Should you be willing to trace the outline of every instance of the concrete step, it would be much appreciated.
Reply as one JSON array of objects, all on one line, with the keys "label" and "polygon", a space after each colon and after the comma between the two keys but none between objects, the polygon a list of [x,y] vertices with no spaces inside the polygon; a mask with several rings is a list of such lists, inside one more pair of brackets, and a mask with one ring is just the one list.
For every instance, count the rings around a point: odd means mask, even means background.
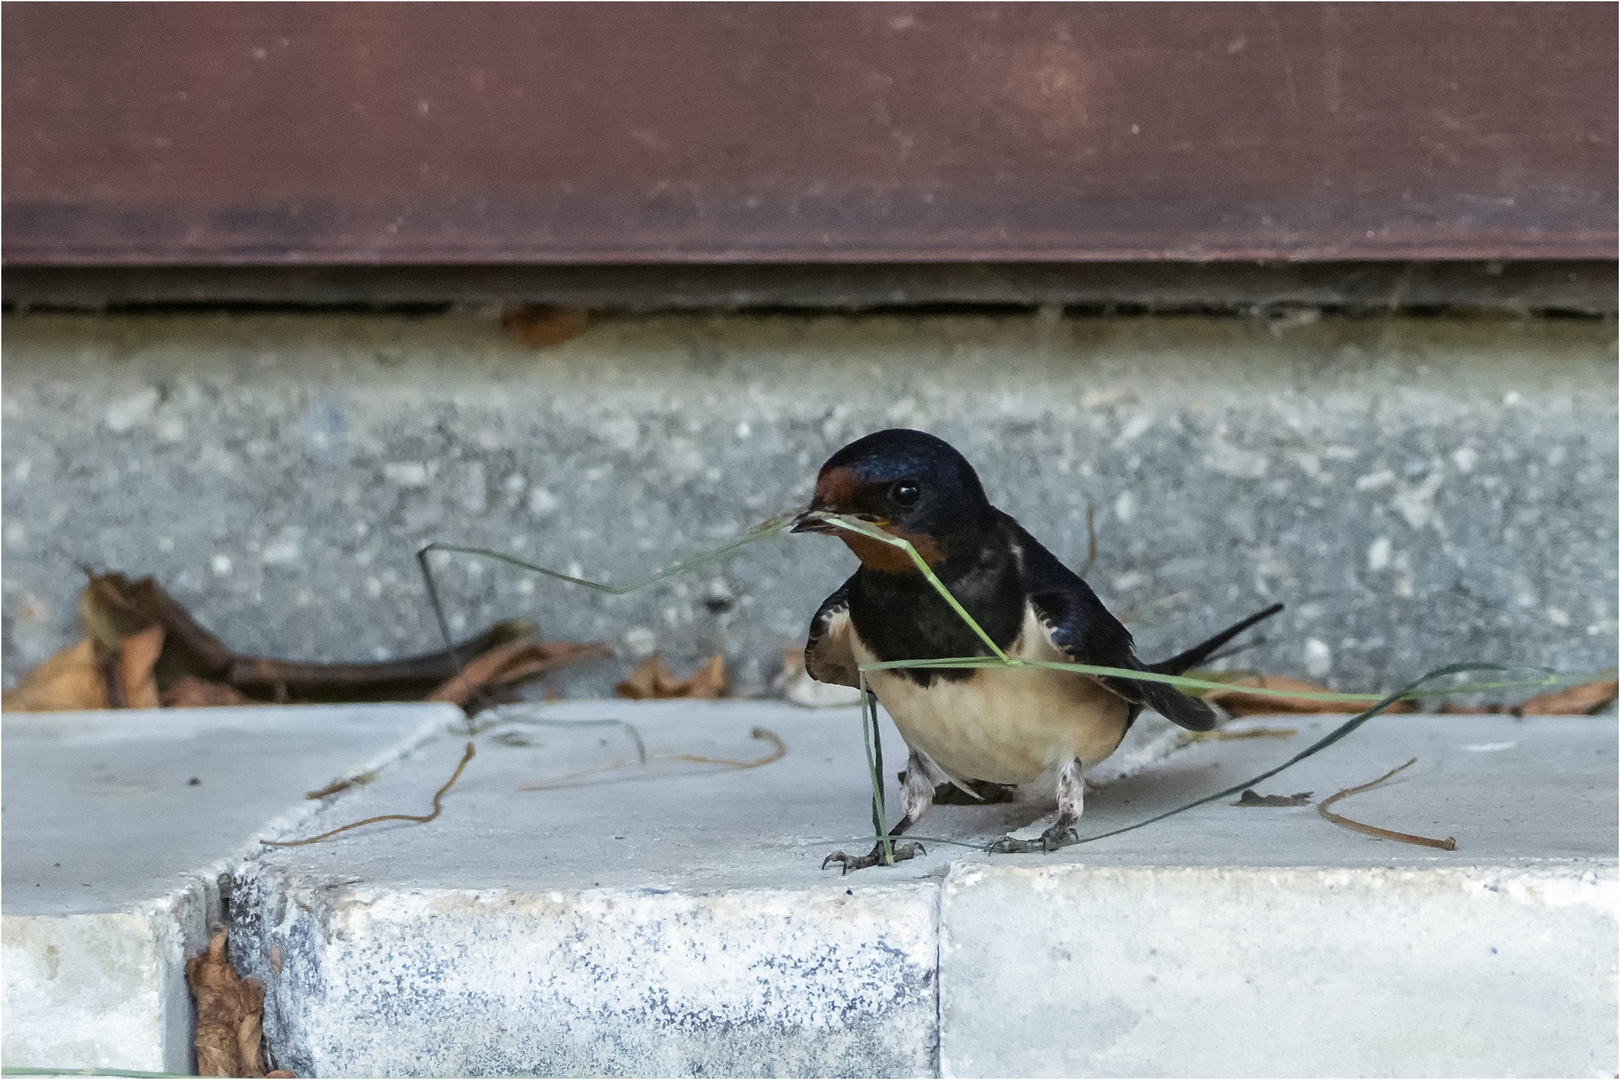
[{"label": "concrete step", "polygon": [[184,977],[184,959],[203,950],[209,928],[222,922],[220,878],[226,880],[261,850],[256,839],[298,826],[319,808],[302,795],[335,779],[376,769],[461,718],[460,710],[442,704],[139,711],[4,716],[3,729],[3,998],[0,1053],[8,1067],[192,1072],[192,1007]]},{"label": "concrete step", "polygon": [[[431,824],[381,823],[310,846],[237,854],[231,911],[233,961],[267,984],[265,1030],[277,1064],[301,1075],[1612,1075],[1616,1059],[1616,730],[1613,717],[1386,716],[1260,788],[1266,794],[1312,791],[1318,799],[1419,758],[1396,779],[1334,807],[1354,819],[1458,842],[1453,852],[1370,838],[1324,821],[1312,806],[1254,809],[1216,802],[1146,828],[1046,855],[993,856],[934,840],[919,859],[842,876],[819,867],[828,852],[869,847],[868,782],[857,711],[750,702],[582,702],[504,709],[475,738],[479,751]],[[1273,734],[1181,746],[1178,734],[1149,716],[1101,771],[1082,824],[1085,836],[1141,820],[1282,762],[1339,721],[1330,717],[1254,718],[1229,729]],[[425,813],[467,741],[439,725],[368,785],[330,798],[308,819],[282,823],[284,836],[303,836],[378,813]],[[966,844],[1039,829],[1051,795],[1043,786],[1006,805],[935,808],[917,832]],[[785,756],[748,770],[689,757],[749,762],[771,754],[759,727],[781,738]],[[904,748],[890,728],[884,741],[891,799]],[[7,819],[7,949],[11,936],[14,819]],[[623,722],[634,726],[650,757],[644,765]]]}]

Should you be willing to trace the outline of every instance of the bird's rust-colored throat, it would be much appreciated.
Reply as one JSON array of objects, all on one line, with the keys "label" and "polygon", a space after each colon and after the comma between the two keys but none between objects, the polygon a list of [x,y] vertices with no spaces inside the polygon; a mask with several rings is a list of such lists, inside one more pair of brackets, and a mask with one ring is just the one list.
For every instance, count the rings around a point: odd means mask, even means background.
[{"label": "bird's rust-colored throat", "polygon": [[[930,569],[944,562],[945,552],[934,538],[926,534],[904,532],[887,520],[872,517],[860,511],[858,495],[862,487],[852,469],[836,468],[822,473],[818,478],[812,508],[828,512],[864,517],[878,528],[910,543]],[[866,568],[887,574],[917,574],[919,569],[904,549],[843,529],[830,529],[846,544]]]},{"label": "bird's rust-colored throat", "polygon": [[[866,568],[889,574],[919,574],[919,569],[905,550],[862,535],[839,529],[839,536]],[[884,531],[910,542],[931,569],[944,560],[944,553],[931,537],[921,534],[903,533],[885,521],[873,522]]]}]

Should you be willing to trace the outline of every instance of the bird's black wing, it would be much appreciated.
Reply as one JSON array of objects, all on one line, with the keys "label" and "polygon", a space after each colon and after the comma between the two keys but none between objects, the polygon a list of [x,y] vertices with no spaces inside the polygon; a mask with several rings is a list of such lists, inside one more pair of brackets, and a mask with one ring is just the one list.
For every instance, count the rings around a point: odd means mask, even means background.
[{"label": "bird's black wing", "polygon": [[849,613],[849,594],[853,576],[824,601],[811,621],[805,653],[806,671],[817,681],[859,688],[859,670],[851,642],[852,629]]},{"label": "bird's black wing", "polygon": [[[1089,586],[1019,528],[1026,594],[1052,645],[1078,663],[1145,671],[1150,670],[1135,656],[1133,640],[1128,630],[1109,612]],[[1185,695],[1168,684],[1104,676],[1099,681],[1130,703],[1148,706],[1180,726],[1197,732],[1214,729],[1217,717],[1207,704]]]}]

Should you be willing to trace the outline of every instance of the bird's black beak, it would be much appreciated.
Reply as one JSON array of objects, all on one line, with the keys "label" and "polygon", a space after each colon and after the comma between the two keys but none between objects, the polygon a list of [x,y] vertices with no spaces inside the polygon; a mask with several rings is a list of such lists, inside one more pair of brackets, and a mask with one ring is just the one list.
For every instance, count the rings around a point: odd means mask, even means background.
[{"label": "bird's black beak", "polygon": [[814,507],[795,517],[790,530],[793,533],[831,533],[836,531],[836,527],[826,522],[818,516],[822,512]]}]

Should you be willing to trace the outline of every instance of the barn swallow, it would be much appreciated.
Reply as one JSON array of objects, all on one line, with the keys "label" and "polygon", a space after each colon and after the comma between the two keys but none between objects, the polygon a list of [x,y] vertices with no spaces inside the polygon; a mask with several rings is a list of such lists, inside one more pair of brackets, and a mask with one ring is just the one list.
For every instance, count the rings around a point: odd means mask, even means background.
[{"label": "barn swallow", "polygon": [[[902,549],[831,525],[821,514],[851,515],[908,541],[961,605],[1008,657],[1087,664],[1163,674],[1182,674],[1244,630],[1283,609],[1275,604],[1168,660],[1146,665],[1136,657],[1132,636],[1082,579],[1043,547],[1014,518],[990,505],[974,467],[947,442],[921,431],[893,429],[870,434],[838,450],[820,469],[811,506],[794,521],[793,532],[833,532],[851,548],[861,567],[821,605],[810,626],[805,656],[807,673],[819,681],[858,687],[860,664],[991,655],[979,637],[945,602]],[[1210,706],[1163,683],[1034,668],[893,669],[868,671],[866,683],[890,715],[910,751],[902,783],[904,814],[888,836],[904,835],[951,784],[979,798],[1034,779],[1057,767],[1057,818],[1034,843],[1003,837],[992,851],[1050,850],[1076,839],[1084,792],[1083,772],[1111,755],[1144,706],[1193,731],[1212,730],[1217,720]],[[829,855],[846,872],[883,861],[882,843],[865,856]],[[896,860],[917,855],[917,844],[894,849]]]}]

